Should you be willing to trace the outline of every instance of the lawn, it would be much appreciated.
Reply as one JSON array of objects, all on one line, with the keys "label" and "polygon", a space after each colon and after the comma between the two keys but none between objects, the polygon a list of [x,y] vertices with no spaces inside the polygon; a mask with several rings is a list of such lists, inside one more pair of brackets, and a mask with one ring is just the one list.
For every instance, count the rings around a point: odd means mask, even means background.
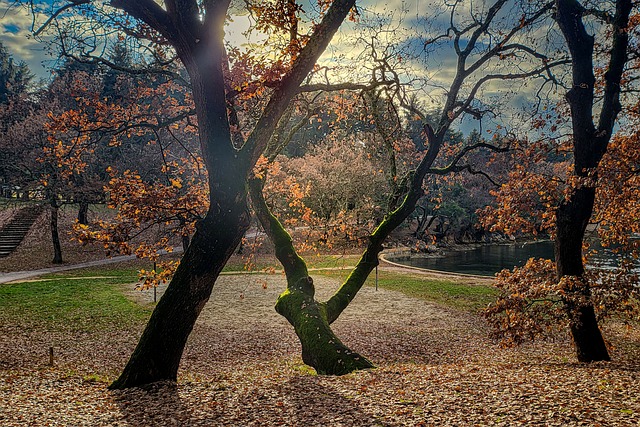
[{"label": "lawn", "polygon": [[[408,296],[424,300],[452,309],[476,313],[493,301],[498,293],[496,289],[486,284],[472,284],[451,280],[435,279],[410,273],[402,273],[386,271],[381,271],[378,275],[378,287],[389,290],[400,292]],[[349,269],[344,270],[337,270],[319,271],[315,273],[343,281],[349,273]],[[364,285],[375,287],[376,283],[375,273],[372,273]]]},{"label": "lawn", "polygon": [[[258,254],[248,259],[248,255],[243,256],[238,254],[232,256],[223,269],[224,272],[231,272],[248,271],[260,273],[266,271],[279,270],[282,268],[274,255],[264,254]],[[304,256],[307,266],[311,269],[341,269],[355,266],[359,258],[358,255],[347,254],[341,255],[319,254],[311,253]]]},{"label": "lawn", "polygon": [[100,269],[61,274],[48,275],[28,282],[4,285],[0,286],[0,316],[5,322],[18,321],[27,324],[35,324],[51,329],[62,328],[80,331],[98,331],[114,327],[125,328],[133,322],[140,323],[148,317],[151,307],[141,306],[125,296],[122,291],[122,284],[135,282],[138,277],[134,269],[120,270]]}]

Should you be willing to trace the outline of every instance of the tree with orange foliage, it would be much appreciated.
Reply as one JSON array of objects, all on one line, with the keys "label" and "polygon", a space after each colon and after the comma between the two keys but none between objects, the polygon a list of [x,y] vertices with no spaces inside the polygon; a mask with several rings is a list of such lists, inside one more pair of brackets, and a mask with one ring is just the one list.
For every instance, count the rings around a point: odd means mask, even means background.
[{"label": "tree with orange foliage", "polygon": [[[75,84],[71,95],[77,100],[69,109],[58,114],[51,114],[48,126],[50,143],[45,149],[45,154],[59,169],[58,175],[67,180],[68,186],[77,189],[71,201],[88,202],[92,199],[86,185],[78,185],[97,173],[101,178],[99,189],[104,203],[117,212],[114,218],[82,222],[80,216],[75,227],[75,238],[83,243],[93,241],[103,244],[108,255],[134,253],[138,256],[149,258],[156,264],[160,251],[171,252],[180,239],[185,251],[195,230],[195,222],[201,219],[206,211],[208,195],[205,185],[206,175],[202,159],[197,152],[197,129],[190,119],[193,109],[189,95],[182,86],[162,75],[138,75],[99,66],[100,74],[93,85],[86,81]],[[141,272],[143,288],[166,281],[175,269],[177,262],[158,262],[159,269]],[[140,71],[126,59],[127,53],[120,44],[114,44],[113,64]]]},{"label": "tree with orange foliage", "polygon": [[[58,41],[65,52],[90,58],[97,50],[88,43],[74,43],[74,35],[86,33],[85,20],[90,19],[99,34],[108,37],[111,29],[118,29],[142,41],[140,45],[151,49],[150,55],[165,62],[179,61],[185,67],[197,120],[201,154],[208,175],[209,205],[206,215],[198,223],[190,244],[163,297],[158,303],[140,340],[121,376],[112,384],[110,388],[126,388],[163,380],[175,380],[182,353],[188,337],[199,314],[209,297],[217,277],[249,226],[249,217],[245,185],[283,113],[344,19],[355,4],[355,0],[320,1],[321,13],[309,27],[296,24],[306,18],[300,9],[292,9],[282,2],[247,4],[250,9],[264,9],[256,14],[258,21],[256,28],[275,35],[276,41],[284,31],[290,36],[283,51],[274,49],[276,60],[263,74],[253,73],[251,81],[238,81],[229,87],[224,71],[230,68],[224,42],[224,27],[229,10],[229,1],[207,0],[170,0],[161,5],[152,0],[113,0],[109,3],[74,0],[54,11],[45,11],[48,17],[36,34],[41,34],[57,26]],[[230,100],[244,90],[252,89],[255,83],[266,95],[259,108],[247,113],[255,114],[248,130],[236,125],[236,111],[229,112]],[[68,16],[75,13],[84,15],[83,24],[78,24]],[[33,7],[43,6],[35,2],[24,2]],[[284,17],[276,20],[271,16]]]},{"label": "tree with orange foliage", "polygon": [[[523,229],[533,231],[538,227],[551,233],[555,242],[555,263],[532,259],[525,267],[500,274],[497,282],[504,292],[497,302],[486,311],[490,321],[507,344],[519,343],[525,338],[547,333],[550,329],[569,324],[579,362],[609,360],[610,356],[598,325],[598,320],[611,314],[614,307],[637,315],[637,277],[626,262],[614,273],[584,269],[585,235],[589,223],[599,224],[598,231],[605,246],[612,243],[635,244],[628,236],[637,231],[637,190],[626,187],[637,179],[637,160],[633,154],[637,148],[633,131],[622,131],[612,139],[624,98],[620,93],[625,84],[631,89],[636,78],[629,54],[630,49],[637,45],[637,7],[631,0],[616,0],[610,9],[589,9],[576,0],[557,0],[555,19],[569,50],[572,68],[570,88],[565,97],[571,119],[571,137],[557,143],[539,142],[523,147],[524,161],[511,175],[511,180],[497,193],[499,207],[490,213],[488,222],[508,232]],[[593,34],[588,33],[585,16],[594,16],[601,21]],[[632,106],[625,121],[634,122]],[[545,161],[551,151],[555,161]],[[598,71],[596,65],[603,67],[604,72]]]}]

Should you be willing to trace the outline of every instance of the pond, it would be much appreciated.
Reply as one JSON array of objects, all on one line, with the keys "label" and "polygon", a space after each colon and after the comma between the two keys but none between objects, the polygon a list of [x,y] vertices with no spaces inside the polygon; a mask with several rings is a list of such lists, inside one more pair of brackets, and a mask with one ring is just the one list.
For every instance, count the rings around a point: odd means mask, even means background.
[{"label": "pond", "polygon": [[[396,258],[389,258],[390,261],[410,266],[439,271],[486,276],[492,276],[503,269],[524,265],[528,259],[532,257],[537,258],[554,259],[554,244],[550,241],[538,241],[533,242],[502,244],[487,244],[463,250],[454,250],[448,251],[442,256],[425,257],[419,256]],[[618,256],[609,250],[600,248],[593,258],[594,263],[603,266],[615,266]]]}]

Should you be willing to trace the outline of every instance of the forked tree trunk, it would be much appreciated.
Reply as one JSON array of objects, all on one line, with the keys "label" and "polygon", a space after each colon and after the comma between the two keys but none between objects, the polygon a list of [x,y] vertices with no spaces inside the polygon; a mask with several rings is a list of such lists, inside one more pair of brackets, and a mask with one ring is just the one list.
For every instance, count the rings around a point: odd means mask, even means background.
[{"label": "forked tree trunk", "polygon": [[431,145],[429,151],[407,183],[407,188],[398,190],[406,193],[399,207],[389,213],[370,236],[367,247],[359,261],[343,284],[329,300],[323,303],[314,299],[315,290],[305,262],[296,252],[291,237],[276,217],[270,212],[262,192],[264,181],[256,178],[249,181],[249,188],[252,202],[258,218],[275,247],[275,255],[284,268],[287,280],[287,289],[278,299],[276,306],[277,312],[284,316],[294,328],[302,346],[302,360],[321,374],[342,375],[358,370],[371,368],[374,366],[369,360],[345,346],[332,331],[330,326],[348,306],[365,283],[368,276],[378,264],[378,255],[383,249],[383,242],[414,210],[417,202],[422,195],[422,182],[438,153],[441,139],[436,139],[431,127],[424,127]]},{"label": "forked tree trunk", "polygon": [[300,279],[293,283],[289,282],[286,291],[280,295],[276,304],[276,311],[287,319],[294,328],[302,347],[302,358],[304,363],[314,368],[318,374],[335,375],[343,375],[354,371],[375,367],[370,361],[342,343],[329,326],[325,305],[315,300],[314,295],[315,291],[312,278],[304,273]]},{"label": "forked tree trunk", "polygon": [[61,243],[60,242],[59,231],[58,227],[59,207],[57,201],[53,196],[50,200],[50,229],[51,233],[52,243],[54,254],[52,261],[53,264],[63,264]]},{"label": "forked tree trunk", "polygon": [[223,208],[216,214],[209,213],[198,225],[195,233],[167,290],[158,303],[127,365],[119,378],[110,385],[109,389],[121,389],[139,386],[163,380],[176,381],[180,362],[188,337],[192,330],[196,320],[210,296],[214,284],[226,262],[233,253],[249,226],[248,213],[244,198],[238,203],[219,206]]},{"label": "forked tree trunk", "polygon": [[305,363],[315,369],[319,374],[342,375],[358,370],[370,368],[374,366],[369,360],[345,346],[329,327],[326,304],[316,301],[313,280],[309,275],[306,263],[296,252],[291,237],[276,217],[272,215],[263,197],[262,190],[264,182],[258,179],[251,179],[249,185],[252,202],[259,220],[275,247],[275,255],[284,268],[287,280],[287,288],[279,297],[276,304],[276,311],[288,320],[293,327],[302,347],[302,358]]},{"label": "forked tree trunk", "polygon": [[[577,188],[561,203],[556,212],[556,271],[558,279],[568,276],[583,280],[584,268],[582,257],[582,247],[585,231],[593,211],[597,181],[597,168],[607,149],[617,117],[621,110],[619,95],[623,72],[628,59],[627,50],[629,41],[627,28],[632,7],[632,0],[616,0],[611,30],[612,40],[606,72],[604,76],[604,89],[597,126],[594,122],[593,108],[595,99],[594,48],[594,37],[588,33],[583,22],[584,8],[577,0],[556,0],[556,20],[569,48],[572,62],[572,88],[565,94],[571,111],[573,137],[574,173],[588,183]],[[585,362],[609,360],[609,355],[596,319],[594,306],[590,301],[591,292],[589,282],[570,292],[565,300],[578,360]]]}]

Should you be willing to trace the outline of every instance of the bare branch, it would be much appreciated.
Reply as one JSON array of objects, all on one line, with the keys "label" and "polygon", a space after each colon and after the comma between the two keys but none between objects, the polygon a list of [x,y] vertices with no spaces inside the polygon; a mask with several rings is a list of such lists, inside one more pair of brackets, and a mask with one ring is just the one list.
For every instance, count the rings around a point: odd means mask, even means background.
[{"label": "bare branch", "polygon": [[369,84],[353,83],[348,82],[336,84],[328,84],[322,83],[302,85],[298,89],[298,93],[314,92],[319,91],[329,92],[346,90],[355,91],[367,91],[372,90],[381,86],[394,84],[398,82],[392,80],[384,80],[380,81],[376,81]]},{"label": "bare branch", "polygon": [[[447,166],[440,168],[430,168],[428,173],[439,175],[443,175],[465,169],[471,172],[471,166],[470,165],[460,166],[458,164],[468,153],[483,148],[500,153],[508,152],[510,150],[510,146],[499,146],[483,142],[479,142],[466,146],[461,149]],[[481,173],[479,172],[472,172],[473,173]]]},{"label": "bare branch", "polygon": [[460,114],[468,109],[475,98],[480,88],[489,81],[496,80],[516,80],[540,75],[546,71],[548,71],[555,67],[571,63],[570,59],[560,60],[548,63],[543,66],[527,72],[508,74],[492,74],[486,75],[479,79],[475,84],[466,99],[462,103],[456,104],[459,108],[453,112],[452,116],[454,119],[460,116]]},{"label": "bare branch", "polygon": [[255,130],[249,137],[243,150],[248,159],[249,165],[254,164],[262,153],[268,143],[271,133],[275,128],[280,117],[286,108],[289,102],[296,93],[299,86],[312,69],[319,56],[326,48],[351,8],[355,5],[355,0],[335,0],[332,4],[320,23],[315,29],[307,44],[303,47],[286,76],[282,79],[278,87],[274,92],[256,125]]},{"label": "bare branch", "polygon": [[49,16],[49,18],[34,32],[34,36],[39,36],[59,15],[63,13],[67,10],[80,5],[87,4],[91,2],[91,0],[69,0],[71,2],[61,7]]}]

